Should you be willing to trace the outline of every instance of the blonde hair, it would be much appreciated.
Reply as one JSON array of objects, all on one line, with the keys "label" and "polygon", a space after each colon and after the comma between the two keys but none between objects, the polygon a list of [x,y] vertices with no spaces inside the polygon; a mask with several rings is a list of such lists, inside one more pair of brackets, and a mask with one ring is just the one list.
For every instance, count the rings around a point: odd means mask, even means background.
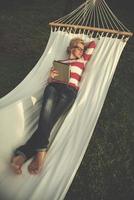
[{"label": "blonde hair", "polygon": [[76,46],[77,46],[78,43],[80,43],[84,45],[84,40],[78,37],[71,39],[69,46],[67,48],[67,54],[70,54],[72,49]]}]

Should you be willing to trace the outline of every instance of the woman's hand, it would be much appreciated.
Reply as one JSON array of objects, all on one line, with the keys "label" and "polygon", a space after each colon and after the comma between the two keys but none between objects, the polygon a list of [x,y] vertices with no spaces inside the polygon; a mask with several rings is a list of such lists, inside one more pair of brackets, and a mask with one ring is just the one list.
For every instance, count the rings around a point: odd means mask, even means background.
[{"label": "woman's hand", "polygon": [[59,72],[58,71],[53,68],[55,67],[52,67],[50,71],[50,77],[53,78],[54,78],[59,75]]}]

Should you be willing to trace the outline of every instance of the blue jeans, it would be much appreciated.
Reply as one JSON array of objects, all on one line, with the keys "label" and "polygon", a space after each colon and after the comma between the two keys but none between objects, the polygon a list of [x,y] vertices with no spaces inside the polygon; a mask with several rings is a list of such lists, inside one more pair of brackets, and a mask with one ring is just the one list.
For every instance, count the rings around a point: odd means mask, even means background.
[{"label": "blue jeans", "polygon": [[76,89],[65,84],[57,83],[49,83],[46,87],[43,96],[43,101],[39,119],[38,127],[37,129],[25,144],[17,148],[14,153],[16,155],[20,154],[24,155],[28,160],[30,158],[38,151],[48,150],[47,149],[49,142],[49,137],[52,129],[54,125],[62,114],[63,114],[69,110],[73,104],[75,100],[77,95],[77,91]]}]

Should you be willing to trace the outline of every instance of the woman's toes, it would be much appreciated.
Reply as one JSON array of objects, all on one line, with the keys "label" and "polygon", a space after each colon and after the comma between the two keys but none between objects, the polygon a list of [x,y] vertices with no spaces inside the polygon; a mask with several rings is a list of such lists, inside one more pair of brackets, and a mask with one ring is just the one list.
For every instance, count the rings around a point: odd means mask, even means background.
[{"label": "woman's toes", "polygon": [[19,165],[17,165],[13,163],[11,163],[11,167],[13,171],[17,174],[21,174],[22,173],[21,166]]},{"label": "woman's toes", "polygon": [[38,174],[41,170],[42,169],[46,154],[46,152],[39,152],[35,155],[34,159],[33,159],[28,167],[28,169],[29,173],[34,175]]},{"label": "woman's toes", "polygon": [[16,155],[18,156],[14,156],[11,160],[11,161],[10,165],[13,171],[17,174],[21,174],[22,172],[21,168],[25,161],[25,160],[24,156],[20,155]]},{"label": "woman's toes", "polygon": [[22,174],[22,172],[21,168],[18,168],[12,167],[12,171],[14,171],[14,173],[20,175],[18,174]]},{"label": "woman's toes", "polygon": [[34,160],[31,160],[33,161],[29,164],[28,169],[28,170],[30,174],[34,174]]}]

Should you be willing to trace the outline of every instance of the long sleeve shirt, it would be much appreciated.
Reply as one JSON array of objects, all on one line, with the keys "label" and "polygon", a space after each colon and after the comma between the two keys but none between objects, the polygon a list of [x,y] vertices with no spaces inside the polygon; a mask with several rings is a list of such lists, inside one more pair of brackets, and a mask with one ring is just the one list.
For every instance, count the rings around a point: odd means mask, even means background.
[{"label": "long sleeve shirt", "polygon": [[85,50],[81,58],[77,59],[72,59],[74,60],[70,59],[61,61],[63,63],[67,63],[69,65],[70,75],[68,85],[73,87],[77,89],[78,91],[79,89],[79,85],[83,72],[85,68],[86,63],[90,60],[94,50],[96,46],[96,45],[95,41],[91,41],[87,46],[86,51]]}]

